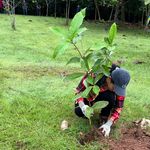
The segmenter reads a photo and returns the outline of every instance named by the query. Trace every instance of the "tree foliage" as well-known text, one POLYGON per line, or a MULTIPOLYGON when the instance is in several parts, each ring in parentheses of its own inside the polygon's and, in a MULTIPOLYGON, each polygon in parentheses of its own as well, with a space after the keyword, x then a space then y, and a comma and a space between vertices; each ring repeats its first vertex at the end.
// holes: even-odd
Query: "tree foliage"
MULTIPOLYGON (((87 7, 87 13, 86 18, 89 19, 99 19, 99 21, 103 20, 107 21, 108 20, 114 20, 116 16, 119 21, 125 21, 134 23, 135 22, 139 22, 144 21, 142 19, 146 20, 148 15, 149 15, 150 10, 149 6, 150 0, 24 0, 27 2, 28 8, 28 14, 32 15, 36 15, 36 6, 38 3, 41 7, 41 15, 55 16, 62 17, 66 17, 67 19, 66 21, 68 25, 69 19, 69 18, 73 18, 77 11, 77 6, 79 5, 81 9, 87 7), (96 17, 98 12, 98 18, 96 17), (123 15, 124 13, 124 17, 122 17, 123 15)), ((19 1, 20 0, 12 0, 14 1, 16 6, 15 9, 16 13, 22 13, 22 1, 17 5, 19 1)))

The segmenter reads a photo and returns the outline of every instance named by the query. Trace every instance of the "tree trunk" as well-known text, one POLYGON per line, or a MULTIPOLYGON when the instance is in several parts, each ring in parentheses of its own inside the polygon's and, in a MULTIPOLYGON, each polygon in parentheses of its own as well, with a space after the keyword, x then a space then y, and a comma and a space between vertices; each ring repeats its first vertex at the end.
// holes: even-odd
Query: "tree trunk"
POLYGON ((15 16, 12 16, 12 19, 11 26, 13 30, 16 30, 16 25, 15 16))
POLYGON ((69 19, 70 9, 70 0, 66 0, 66 25, 70 24, 69 23, 69 19))
POLYGON ((114 11, 114 7, 112 7, 109 19, 109 21, 111 21, 113 12, 114 11))
POLYGON ((121 21, 124 22, 125 22, 125 8, 123 0, 122 0, 121 5, 121 21))
POLYGON ((15 14, 15 0, 13 0, 12 8, 12 10, 13 8, 12 13, 15 14))
POLYGON ((149 7, 146 6, 145 19, 145 23, 144 23, 147 27, 147 19, 148 13, 148 9, 147 8, 149 7))
POLYGON ((148 16, 149 18, 150 15, 150 5, 149 3, 146 7, 146 17, 145 21, 146 23, 145 24, 147 28, 149 24, 148 16))
POLYGON ((66 25, 68 25, 68 16, 67 11, 68 13, 67 9, 68 11, 68 0, 66 0, 66 25))
POLYGON ((95 8, 95 23, 97 19, 97 12, 95 8))
POLYGON ((150 15, 150 4, 148 4, 147 7, 147 17, 149 17, 150 15))
POLYGON ((98 20, 101 21, 100 12, 98 7, 97 0, 94 0, 95 8, 97 10, 98 16, 98 20))
POLYGON ((144 11, 145 13, 144 9, 144 7, 142 11, 142 16, 141 21, 142 27, 144 24, 144 11))
POLYGON ((118 16, 119 12, 120 2, 118 2, 116 6, 116 8, 114 18, 114 22, 118 23, 117 22, 119 21, 118 16))
POLYGON ((54 17, 56 18, 57 5, 57 0, 55 0, 55 8, 54 17))
POLYGON ((131 13, 129 9, 128 13, 128 17, 130 23, 131 21, 131 13))
POLYGON ((69 20, 70 12, 70 0, 69 0, 68 5, 68 10, 67 15, 68 13, 68 18, 69 20))
POLYGON ((49 10, 49 6, 50 5, 46 4, 47 8, 46 9, 46 16, 48 16, 49 10))
POLYGON ((68 4, 68 0, 66 0, 66 5, 65 14, 67 20, 67 12, 68 4))
POLYGON ((49 4, 48 0, 45 0, 46 4, 46 16, 48 16, 49 10, 49 4))

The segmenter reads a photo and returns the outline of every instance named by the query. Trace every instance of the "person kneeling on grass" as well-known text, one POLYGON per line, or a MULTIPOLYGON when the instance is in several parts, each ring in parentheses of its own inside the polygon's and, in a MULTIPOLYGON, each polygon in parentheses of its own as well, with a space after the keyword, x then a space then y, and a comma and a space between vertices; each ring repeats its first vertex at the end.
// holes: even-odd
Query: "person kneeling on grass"
MULTIPOLYGON (((115 65, 114 63, 110 69, 110 76, 105 76, 105 75, 95 84, 99 86, 99 94, 97 95, 96 96, 91 93, 88 95, 90 95, 88 99, 82 98, 83 97, 78 98, 75 102, 75 113, 77 116, 85 118, 86 111, 88 107, 93 106, 93 104, 99 101, 108 101, 108 105, 101 110, 100 115, 101 121, 103 121, 103 125, 99 127, 104 135, 105 136, 109 136, 109 135, 111 128, 111 127, 116 120, 119 119, 119 116, 122 110, 124 101, 125 99, 126 92, 126 88, 130 80, 130 76, 128 71, 119 67, 119 66, 115 65)), ((85 80, 86 82, 87 75, 85 75, 80 82, 76 89, 76 94, 78 94, 82 92, 86 89, 85 84, 85 80)))

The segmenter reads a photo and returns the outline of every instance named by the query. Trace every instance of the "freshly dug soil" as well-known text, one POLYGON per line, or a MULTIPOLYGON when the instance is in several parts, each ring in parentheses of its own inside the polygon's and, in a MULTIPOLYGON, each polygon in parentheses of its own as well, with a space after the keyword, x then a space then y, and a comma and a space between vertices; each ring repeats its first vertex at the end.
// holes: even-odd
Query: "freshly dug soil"
POLYGON ((103 135, 101 131, 97 128, 94 127, 91 131, 85 134, 81 132, 80 131, 80 136, 79 141, 81 145, 85 145, 87 143, 91 143, 89 142, 100 140, 102 143, 102 141, 106 141, 106 140, 103 135))
POLYGON ((80 133, 80 141, 79 139, 80 144, 85 145, 83 144, 89 143, 96 140, 97 141, 101 142, 99 143, 107 144, 109 148, 109 150, 150 150, 150 132, 149 134, 147 130, 141 129, 140 125, 135 125, 135 123, 134 123, 129 127, 128 125, 128 129, 124 124, 124 126, 121 130, 121 136, 119 140, 115 140, 111 138, 104 138, 104 137, 101 132, 97 128, 93 128, 90 132, 86 133, 87 134, 80 133))

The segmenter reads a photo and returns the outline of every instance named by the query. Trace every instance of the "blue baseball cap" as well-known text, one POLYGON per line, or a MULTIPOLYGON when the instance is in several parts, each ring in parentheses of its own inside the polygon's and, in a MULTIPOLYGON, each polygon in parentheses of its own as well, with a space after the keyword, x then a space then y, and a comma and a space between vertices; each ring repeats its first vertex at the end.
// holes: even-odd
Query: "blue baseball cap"
POLYGON ((113 72, 112 70, 111 76, 114 83, 114 90, 117 95, 121 96, 125 96, 126 94, 126 88, 130 80, 130 75, 128 71, 124 69, 120 68, 116 68, 113 72))

